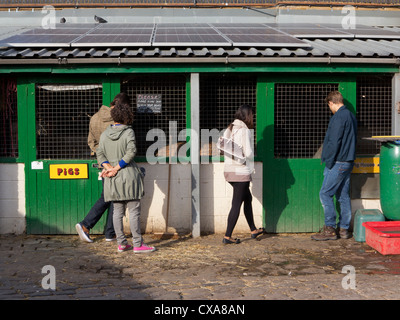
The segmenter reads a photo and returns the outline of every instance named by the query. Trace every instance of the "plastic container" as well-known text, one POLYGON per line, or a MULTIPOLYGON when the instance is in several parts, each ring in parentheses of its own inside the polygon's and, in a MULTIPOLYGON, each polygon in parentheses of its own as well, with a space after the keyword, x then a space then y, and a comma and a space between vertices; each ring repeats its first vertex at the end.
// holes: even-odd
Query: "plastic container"
POLYGON ((357 210, 354 217, 354 221, 353 236, 355 241, 361 242, 365 242, 365 227, 361 224, 364 222, 372 221, 373 222, 381 221, 385 221, 385 218, 381 211, 377 209, 361 209, 357 210))
POLYGON ((392 220, 400 220, 400 148, 400 144, 396 141, 382 143, 380 153, 380 199, 382 212, 387 219, 392 220))
POLYGON ((379 252, 384 255, 396 254, 400 254, 400 221, 383 221, 381 222, 364 222, 363 225, 366 231, 366 243, 373 248, 379 252))

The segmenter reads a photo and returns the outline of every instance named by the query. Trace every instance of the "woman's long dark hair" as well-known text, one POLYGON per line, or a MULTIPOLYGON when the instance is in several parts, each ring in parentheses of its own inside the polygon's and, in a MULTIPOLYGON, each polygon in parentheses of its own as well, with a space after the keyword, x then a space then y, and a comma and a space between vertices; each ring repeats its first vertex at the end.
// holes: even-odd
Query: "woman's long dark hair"
MULTIPOLYGON (((253 109, 250 105, 244 104, 236 111, 234 118, 235 120, 237 119, 243 121, 249 129, 250 129, 254 128, 253 113, 253 109)), ((228 130, 232 130, 233 124, 234 123, 231 123, 228 128, 230 129, 228 130)))

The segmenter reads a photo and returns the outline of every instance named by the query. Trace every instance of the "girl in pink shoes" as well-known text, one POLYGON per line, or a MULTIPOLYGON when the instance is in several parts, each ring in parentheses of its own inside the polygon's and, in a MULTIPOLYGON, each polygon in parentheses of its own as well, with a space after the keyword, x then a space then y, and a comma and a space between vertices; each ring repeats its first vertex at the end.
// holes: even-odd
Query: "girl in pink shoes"
POLYGON ((153 252, 155 248, 144 244, 141 234, 140 225, 140 217, 141 207, 140 200, 144 194, 144 186, 142 173, 134 160, 136 152, 135 136, 131 125, 133 121, 133 113, 129 104, 117 104, 111 111, 111 116, 114 122, 102 133, 97 151, 97 157, 98 163, 102 165, 104 169, 101 176, 104 178, 104 195, 105 201, 112 201, 114 206, 113 222, 118 244, 118 252, 132 250, 132 246, 128 244, 127 240, 123 231, 123 218, 127 208, 129 212, 129 220, 133 243, 133 253, 142 253, 153 252))

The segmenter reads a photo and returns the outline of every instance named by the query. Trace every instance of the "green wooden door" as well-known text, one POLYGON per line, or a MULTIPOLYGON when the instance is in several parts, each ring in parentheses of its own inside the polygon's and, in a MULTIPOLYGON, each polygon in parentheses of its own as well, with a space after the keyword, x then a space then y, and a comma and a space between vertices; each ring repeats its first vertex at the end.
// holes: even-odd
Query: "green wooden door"
MULTIPOLYGON (((102 190, 102 182, 98 178, 98 171, 95 158, 90 156, 90 150, 87 144, 87 133, 89 120, 102 104, 109 105, 112 98, 119 90, 119 81, 83 79, 76 80, 64 79, 59 80, 43 78, 19 83, 19 114, 25 115, 20 127, 22 134, 20 144, 24 151, 26 189, 27 234, 76 234, 75 225, 83 219, 98 199, 102 190), (54 177, 54 173, 59 169, 59 177, 54 177), (81 170, 75 170, 79 164, 81 170), (56 171, 51 172, 51 165, 56 171), (87 169, 87 176, 82 175, 87 169)), ((107 211, 90 233, 103 233, 107 215, 107 211)))
POLYGON ((258 82, 257 95, 257 159, 263 162, 263 194, 264 226, 268 232, 316 232, 324 225, 324 214, 319 198, 319 192, 323 179, 323 169, 318 152, 326 130, 330 115, 327 117, 328 107, 322 102, 320 103, 321 98, 311 98, 321 89, 327 90, 338 89, 344 96, 347 104, 354 112, 355 102, 355 87, 354 82, 338 78, 304 77, 300 80, 292 81, 295 77, 281 76, 276 78, 268 77, 260 78, 258 82), (307 108, 307 99, 318 99, 317 107, 322 109, 305 114, 307 108), (295 107, 285 106, 286 113, 279 115, 279 98, 285 103, 291 99, 295 100, 295 107), (308 96, 306 100, 300 96, 296 96, 296 88, 300 83, 303 87, 300 92, 308 96), (285 84, 284 90, 278 93, 283 97, 277 97, 278 84, 285 84), (284 130, 280 130, 276 122, 283 123, 284 130), (319 120, 317 113, 324 112, 324 116, 319 120), (316 132, 314 128, 319 125, 323 125, 316 132), (302 104, 305 110, 294 110, 298 108, 302 108, 302 104), (312 128, 307 128, 307 120, 312 128), (312 136, 308 133, 320 132, 312 136), (308 152, 305 156, 302 152, 308 152), (283 150, 279 150, 280 146, 283 150))
MULTIPOLYGON (((84 163, 88 163, 89 171, 89 179, 63 180, 54 180, 49 178, 49 165, 56 164, 62 166, 67 163, 64 161, 48 161, 37 160, 43 165, 43 169, 37 169, 27 168, 26 172, 28 176, 29 185, 27 195, 27 233, 32 234, 75 234, 75 224, 79 222, 84 218, 98 198, 102 189, 101 181, 97 180, 98 169, 92 167, 90 162, 78 160, 70 162, 68 164, 84 163)), ((91 232, 92 233, 103 233, 106 213, 91 232)))

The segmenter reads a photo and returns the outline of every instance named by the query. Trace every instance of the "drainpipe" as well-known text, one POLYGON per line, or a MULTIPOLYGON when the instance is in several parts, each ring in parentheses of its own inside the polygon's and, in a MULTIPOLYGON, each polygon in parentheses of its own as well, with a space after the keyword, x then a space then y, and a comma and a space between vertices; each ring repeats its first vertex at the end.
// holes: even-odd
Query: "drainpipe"
POLYGON ((400 136, 400 73, 396 73, 393 77, 392 82, 392 131, 392 135, 399 136, 400 136))
POLYGON ((199 98, 200 100, 199 87, 199 73, 192 73, 190 81, 191 99, 190 97, 191 113, 190 151, 191 163, 191 185, 192 219, 192 237, 200 237, 200 107, 199 98))

